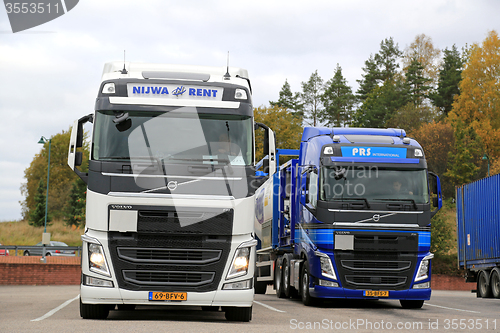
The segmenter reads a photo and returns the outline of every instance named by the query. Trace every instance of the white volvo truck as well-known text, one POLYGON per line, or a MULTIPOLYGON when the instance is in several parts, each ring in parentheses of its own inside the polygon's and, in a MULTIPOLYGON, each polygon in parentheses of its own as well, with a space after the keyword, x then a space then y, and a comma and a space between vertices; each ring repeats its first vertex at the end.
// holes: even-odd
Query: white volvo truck
MULTIPOLYGON (((200 306, 205 310, 223 310, 228 320, 251 321, 254 290, 255 237, 254 232, 255 191, 264 179, 255 177, 255 157, 254 130, 259 124, 254 124, 250 82, 246 70, 238 68, 189 66, 114 62, 105 64, 94 112, 74 122, 69 148, 68 164, 87 184, 86 227, 83 239, 80 314, 84 319, 104 319, 111 309, 133 309, 138 305, 179 305, 200 306), (78 169, 82 162, 83 126, 87 121, 93 124, 88 173, 78 169)), ((264 126, 266 132, 265 149, 274 153, 274 133, 264 126)), ((272 156, 267 164, 274 171, 275 165, 272 156)))

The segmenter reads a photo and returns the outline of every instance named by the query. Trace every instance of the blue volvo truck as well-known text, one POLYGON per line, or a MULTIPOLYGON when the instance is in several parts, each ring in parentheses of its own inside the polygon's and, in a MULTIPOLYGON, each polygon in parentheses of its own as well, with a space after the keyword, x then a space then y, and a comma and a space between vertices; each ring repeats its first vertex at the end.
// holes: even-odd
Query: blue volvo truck
POLYGON ((459 267, 465 269, 466 282, 477 282, 476 292, 478 297, 487 298, 491 297, 500 298, 500 173, 456 188, 457 210, 457 242, 459 267))
POLYGON ((281 165, 278 169, 256 193, 256 213, 255 228, 259 243, 257 252, 255 293, 264 293, 268 285, 273 284, 278 297, 300 297, 305 305, 312 305, 317 299, 337 298, 360 299, 396 299, 405 308, 420 308, 431 295, 431 217, 442 207, 442 200, 439 177, 428 170, 423 149, 415 140, 408 137, 403 129, 325 128, 305 127, 299 150, 277 150, 276 161, 283 155, 295 155, 296 157, 281 165))

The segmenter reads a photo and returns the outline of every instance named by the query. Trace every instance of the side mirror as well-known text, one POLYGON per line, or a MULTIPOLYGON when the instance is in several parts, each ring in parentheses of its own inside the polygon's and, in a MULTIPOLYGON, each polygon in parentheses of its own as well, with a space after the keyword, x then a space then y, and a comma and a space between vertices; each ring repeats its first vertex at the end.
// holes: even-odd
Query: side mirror
POLYGON ((75 157, 75 166, 81 166, 82 164, 83 157, 83 153, 81 151, 77 151, 79 152, 76 152, 75 157))
POLYGON ((431 210, 431 217, 433 217, 442 207, 442 195, 441 191, 440 180, 438 176, 434 173, 430 171, 428 172, 429 178, 429 185, 431 192, 431 193, 435 195, 432 199, 433 206, 436 207, 432 212, 431 210))

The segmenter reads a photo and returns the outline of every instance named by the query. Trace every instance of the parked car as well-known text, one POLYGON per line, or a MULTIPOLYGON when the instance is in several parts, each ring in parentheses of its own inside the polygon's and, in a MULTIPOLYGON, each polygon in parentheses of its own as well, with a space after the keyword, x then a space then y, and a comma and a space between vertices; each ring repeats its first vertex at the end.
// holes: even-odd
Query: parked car
POLYGON ((5 249, 0 249, 0 256, 7 256, 9 255, 9 251, 5 249))
MULTIPOLYGON (((45 255, 48 256, 75 256, 75 250, 53 249, 49 248, 52 247, 68 247, 67 243, 55 241, 50 241, 50 244, 45 246, 45 255)), ((41 247, 38 249, 39 248, 33 249, 27 249, 23 252, 24 256, 42 256, 42 246, 43 246, 42 242, 40 242, 34 246, 41 247)))

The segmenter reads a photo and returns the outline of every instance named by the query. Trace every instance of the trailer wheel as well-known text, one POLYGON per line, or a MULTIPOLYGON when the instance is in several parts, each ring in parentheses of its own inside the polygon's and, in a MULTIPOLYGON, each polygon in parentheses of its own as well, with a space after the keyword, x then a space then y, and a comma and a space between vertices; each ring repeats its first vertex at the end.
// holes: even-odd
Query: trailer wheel
POLYGON ((110 309, 109 310, 109 305, 105 304, 83 304, 80 298, 80 316, 84 319, 106 319, 109 313, 110 309))
POLYGON ((487 272, 485 271, 480 271, 477 282, 477 293, 479 297, 486 298, 490 298, 492 293, 491 288, 489 284, 489 276, 487 272))
POLYGON ((492 294, 492 296, 496 298, 500 298, 500 270, 499 268, 495 268, 491 271, 490 276, 490 283, 492 294))
POLYGON ((284 288, 283 290, 282 269, 282 257, 278 257, 276 260, 275 270, 274 279, 274 285, 276 290, 276 294, 278 298, 283 298, 285 297, 284 288))

